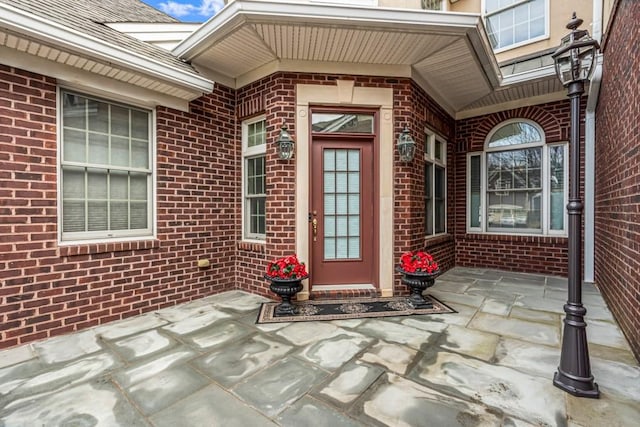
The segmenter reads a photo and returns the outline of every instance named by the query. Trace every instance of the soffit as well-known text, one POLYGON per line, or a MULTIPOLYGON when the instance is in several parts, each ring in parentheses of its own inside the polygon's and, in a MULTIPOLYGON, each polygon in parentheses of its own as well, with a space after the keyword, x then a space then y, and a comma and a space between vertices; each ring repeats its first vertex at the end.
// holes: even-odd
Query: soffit
POLYGON ((334 72, 340 68, 346 74, 358 74, 412 77, 451 114, 486 95, 499 85, 499 70, 484 31, 481 19, 476 15, 393 9, 282 3, 244 0, 235 0, 172 51, 194 65, 210 77, 239 87, 278 70, 295 71, 296 63, 299 71, 334 72))

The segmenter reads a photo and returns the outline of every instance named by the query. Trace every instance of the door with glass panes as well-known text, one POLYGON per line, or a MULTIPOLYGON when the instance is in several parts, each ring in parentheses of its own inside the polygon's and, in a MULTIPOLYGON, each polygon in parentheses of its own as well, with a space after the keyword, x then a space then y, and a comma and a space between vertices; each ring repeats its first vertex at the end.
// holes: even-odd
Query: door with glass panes
MULTIPOLYGON (((313 126, 311 158, 311 172, 310 223, 311 281, 312 287, 321 285, 368 284, 376 285, 376 267, 377 241, 375 183, 377 178, 374 157, 375 136, 373 132, 374 114, 353 114, 355 121, 368 121, 367 126, 360 124, 357 129, 365 129, 365 132, 317 132, 319 126, 313 126)), ((317 120, 326 116, 313 114, 313 120, 317 120)), ((344 120, 346 114, 336 115, 344 120)))

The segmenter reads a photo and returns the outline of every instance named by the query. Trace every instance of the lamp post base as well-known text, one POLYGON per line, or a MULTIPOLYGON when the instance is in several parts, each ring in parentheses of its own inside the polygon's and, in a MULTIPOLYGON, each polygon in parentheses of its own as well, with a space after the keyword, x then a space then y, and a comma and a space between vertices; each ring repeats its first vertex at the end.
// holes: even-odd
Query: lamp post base
POLYGON ((576 397, 592 398, 596 399, 599 398, 599 389, 597 383, 595 383, 593 377, 585 378, 575 377, 565 373, 564 373, 560 369, 554 374, 553 383, 555 386, 576 397))

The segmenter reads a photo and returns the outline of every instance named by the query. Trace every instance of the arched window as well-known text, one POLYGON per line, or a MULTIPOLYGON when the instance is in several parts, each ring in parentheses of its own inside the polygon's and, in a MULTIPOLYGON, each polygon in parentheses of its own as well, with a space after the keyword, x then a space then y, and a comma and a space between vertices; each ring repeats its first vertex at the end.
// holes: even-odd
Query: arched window
POLYGON ((468 230, 472 232, 485 232, 523 234, 565 234, 566 222, 564 207, 566 203, 566 144, 546 144, 542 128, 534 122, 522 118, 501 123, 488 134, 483 152, 468 154, 468 230))

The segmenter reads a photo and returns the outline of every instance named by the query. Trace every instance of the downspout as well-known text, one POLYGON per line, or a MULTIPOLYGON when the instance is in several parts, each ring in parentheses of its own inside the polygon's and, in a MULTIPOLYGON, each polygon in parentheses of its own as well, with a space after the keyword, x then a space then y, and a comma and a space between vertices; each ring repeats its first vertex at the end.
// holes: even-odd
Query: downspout
MULTIPOLYGON (((585 201, 584 232, 584 282, 593 283, 595 279, 595 164, 595 136, 596 126, 595 115, 599 94, 602 75, 602 55, 598 54, 596 61, 596 67, 590 82, 585 117, 585 180, 584 197, 585 201)), ((593 14, 592 35, 594 39, 600 42, 602 38, 602 21, 603 7, 602 0, 593 2, 593 14)))

